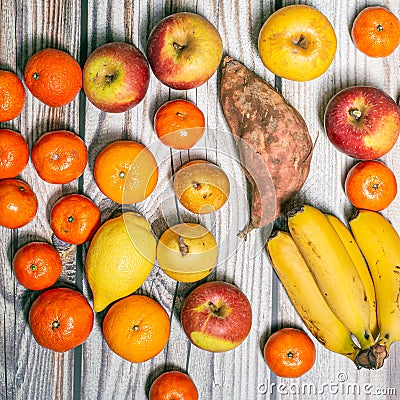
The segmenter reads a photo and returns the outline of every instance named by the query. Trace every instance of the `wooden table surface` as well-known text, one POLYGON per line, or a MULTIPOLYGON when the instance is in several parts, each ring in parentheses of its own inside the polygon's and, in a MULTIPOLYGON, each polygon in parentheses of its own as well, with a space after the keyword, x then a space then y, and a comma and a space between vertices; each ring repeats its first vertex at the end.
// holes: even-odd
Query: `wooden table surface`
MULTIPOLYGON (((282 326, 304 327, 271 268, 264 249, 265 240, 270 230, 253 231, 244 243, 235 235, 247 222, 246 181, 237 159, 237 152, 218 101, 220 70, 205 85, 189 91, 174 91, 163 85, 152 75, 148 92, 144 100, 128 113, 106 114, 93 107, 82 92, 70 105, 57 109, 43 105, 28 92, 24 110, 18 118, 0 126, 15 129, 24 135, 30 148, 45 131, 65 128, 80 134, 89 148, 89 162, 83 177, 65 186, 48 184, 38 178, 31 161, 20 176, 35 189, 40 204, 38 214, 32 222, 17 231, 0 228, 1 241, 0 264, 0 339, 0 398, 9 400, 68 399, 103 400, 146 399, 151 382, 164 370, 177 369, 188 372, 197 385, 201 400, 228 399, 395 399, 400 397, 400 346, 396 343, 383 368, 377 371, 359 370, 346 358, 330 352, 317 343, 317 358, 314 369, 299 379, 283 379, 272 374, 263 360, 262 348, 269 334, 282 326), (249 298, 253 311, 253 325, 250 335, 241 346, 230 352, 215 354, 203 351, 190 344, 180 325, 179 312, 186 296, 197 284, 180 284, 165 276, 156 264, 140 291, 158 300, 171 315, 171 335, 167 347, 152 360, 139 364, 129 363, 112 352, 101 336, 102 313, 96 315, 94 328, 87 342, 74 350, 61 354, 40 347, 34 340, 27 322, 29 307, 38 294, 24 289, 17 281, 10 262, 16 249, 32 240, 54 241, 47 217, 52 204, 63 194, 80 192, 90 196, 101 209, 103 222, 119 207, 100 192, 93 179, 93 165, 96 155, 106 144, 122 138, 136 139, 151 148, 160 166, 160 178, 157 188, 149 198, 134 207, 151 221, 156 236, 179 219, 199 221, 211 229, 220 245, 219 264, 207 280, 223 280, 237 284, 249 298), (229 176, 234 189, 227 205, 212 216, 199 218, 175 207, 170 189, 173 172, 186 161, 197 157, 205 157, 222 165, 229 176), (163 102, 175 98, 186 98, 196 103, 205 113, 208 130, 200 144, 191 151, 172 153, 157 141, 151 124, 155 111, 163 102)), ((309 203, 345 219, 351 209, 343 190, 344 175, 356 161, 336 151, 325 136, 322 121, 325 106, 332 95, 346 86, 366 84, 385 90, 397 101, 400 93, 400 48, 387 58, 371 59, 357 51, 350 37, 350 26, 357 12, 368 5, 380 3, 400 16, 400 1, 394 0, 370 1, 366 0, 302 1, 321 10, 332 22, 338 37, 338 52, 329 70, 320 78, 304 83, 278 79, 263 66, 257 51, 257 37, 263 23, 275 8, 299 2, 264 0, 124 0, 0 0, 0 68, 14 71, 22 78, 25 63, 34 52, 47 47, 59 48, 68 52, 83 64, 89 53, 106 42, 127 41, 145 50, 147 38, 153 26, 165 16, 180 11, 191 11, 203 15, 219 29, 224 45, 224 52, 241 61, 279 89, 304 117, 314 141, 318 135, 308 180, 293 204, 309 203)), ((83 271, 87 245, 75 247, 55 243, 63 255, 64 264, 60 283, 72 285, 93 301, 83 271)), ((383 160, 400 176, 400 146, 396 146, 383 160)), ((384 213, 400 231, 399 196, 384 213)), ((276 225, 284 226, 284 217, 276 225)))

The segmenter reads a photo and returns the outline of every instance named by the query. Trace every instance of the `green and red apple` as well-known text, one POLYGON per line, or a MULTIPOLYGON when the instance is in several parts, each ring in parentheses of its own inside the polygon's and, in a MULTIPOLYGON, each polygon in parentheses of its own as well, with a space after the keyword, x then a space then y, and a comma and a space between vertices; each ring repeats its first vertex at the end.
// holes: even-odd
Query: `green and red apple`
POLYGON ((351 157, 362 160, 373 160, 381 157, 390 151, 397 141, 400 130, 400 113, 399 108, 395 102, 388 94, 377 88, 369 86, 352 86, 344 89, 332 97, 327 106, 324 119, 326 135, 337 149, 351 157))
POLYGON ((201 349, 213 352, 223 352, 231 350, 237 347, 245 340, 249 333, 252 325, 252 311, 250 303, 245 294, 237 287, 226 282, 218 281, 211 281, 203 284, 194 289, 188 296, 185 301, 181 313, 181 323, 184 331, 192 343, 201 349))
POLYGON ((89 56, 85 63, 83 70, 83 86, 85 94, 92 104, 101 110, 107 112, 117 113, 124 112, 132 108, 141 102, 147 91, 150 79, 150 71, 148 63, 144 55, 137 47, 132 44, 120 42, 113 42, 101 46, 94 50, 89 56))
POLYGON ((170 88, 181 90, 192 89, 205 83, 216 71, 221 61, 223 46, 221 36, 213 24, 203 17, 197 14, 189 12, 179 12, 162 19, 153 29, 148 39, 146 54, 152 70, 157 79, 170 88))

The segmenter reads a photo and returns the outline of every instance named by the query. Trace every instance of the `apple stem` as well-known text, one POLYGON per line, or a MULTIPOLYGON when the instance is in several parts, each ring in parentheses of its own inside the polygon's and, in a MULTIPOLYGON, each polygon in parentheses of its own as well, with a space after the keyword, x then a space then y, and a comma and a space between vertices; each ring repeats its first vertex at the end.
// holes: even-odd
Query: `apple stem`
POLYGON ((356 109, 351 109, 349 112, 350 116, 356 119, 357 120, 361 119, 362 113, 360 110, 356 109))
POLYGON ((215 305, 215 304, 210 301, 208 304, 208 306, 211 312, 218 315, 219 309, 220 308, 215 305))
POLYGON ((230 314, 230 307, 223 303, 219 306, 210 301, 207 304, 208 310, 215 316, 221 318, 223 318, 230 314))
POLYGON ((105 80, 107 84, 111 83, 114 79, 115 81, 116 75, 112 74, 110 74, 105 76, 105 80))
POLYGON ((298 41, 294 41, 294 44, 302 48, 303 49, 307 49, 307 43, 306 39, 304 35, 300 35, 300 37, 298 41))
POLYGON ((183 256, 187 255, 189 253, 189 249, 187 245, 185 243, 182 236, 178 236, 178 243, 181 254, 183 256))
POLYGON ((174 49, 178 51, 179 52, 183 50, 186 46, 185 45, 181 45, 175 42, 173 44, 174 49))

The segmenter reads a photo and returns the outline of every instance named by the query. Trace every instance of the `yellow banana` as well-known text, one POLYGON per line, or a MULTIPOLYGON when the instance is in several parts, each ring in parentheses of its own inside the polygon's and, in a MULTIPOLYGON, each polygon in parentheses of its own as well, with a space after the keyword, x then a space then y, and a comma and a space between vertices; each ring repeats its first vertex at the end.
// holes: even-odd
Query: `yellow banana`
POLYGON ((289 216, 288 223, 289 229, 292 236, 316 280, 317 284, 327 303, 338 318, 350 331, 357 339, 362 349, 368 348, 375 342, 369 327, 369 306, 363 284, 351 258, 336 231, 323 213, 315 207, 305 205, 301 209, 289 216))
POLYGON ((312 334, 323 346, 332 351, 343 355, 354 361, 360 350, 352 340, 350 331, 342 324, 329 307, 319 289, 305 261, 289 233, 278 231, 272 235, 267 244, 267 251, 272 265, 281 282, 285 288, 288 295, 292 303, 306 326, 312 334))
POLYGON ((350 226, 354 236, 370 268, 375 288, 377 305, 378 323, 380 334, 377 344, 380 348, 380 352, 384 349, 386 358, 388 356, 390 347, 393 342, 400 340, 400 237, 390 222, 380 214, 376 212, 363 210, 359 210, 357 216, 350 221, 350 226))
POLYGON ((340 238, 349 254, 355 266, 363 284, 369 305, 370 311, 370 319, 369 326, 374 338, 377 339, 379 332, 377 319, 375 290, 369 269, 361 251, 347 226, 338 218, 336 216, 327 214, 326 216, 340 238))

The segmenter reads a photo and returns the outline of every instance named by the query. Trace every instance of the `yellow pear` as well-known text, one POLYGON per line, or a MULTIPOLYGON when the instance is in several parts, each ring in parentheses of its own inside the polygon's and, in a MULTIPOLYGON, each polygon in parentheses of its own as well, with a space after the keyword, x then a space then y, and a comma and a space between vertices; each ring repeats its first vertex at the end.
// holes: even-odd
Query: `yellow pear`
POLYGON ((218 247, 215 239, 211 232, 201 225, 193 223, 181 223, 170 228, 162 234, 157 246, 157 261, 162 270, 173 279, 182 282, 195 282, 205 277, 210 274, 216 265, 218 254, 218 247))
POLYGON ((144 283, 151 271, 155 261, 156 253, 156 242, 148 222, 145 218, 132 212, 127 212, 117 217, 106 221, 98 230, 92 240, 87 253, 85 267, 87 279, 93 293, 94 311, 99 312, 106 308, 109 304, 118 299, 129 295, 135 291, 144 283))
POLYGON ((226 202, 229 196, 230 188, 229 179, 223 170, 218 166, 210 162, 203 160, 194 160, 187 163, 175 173, 174 182, 174 192, 180 203, 187 209, 192 212, 199 214, 207 214, 212 213, 220 209, 226 202))

